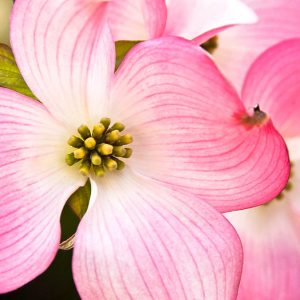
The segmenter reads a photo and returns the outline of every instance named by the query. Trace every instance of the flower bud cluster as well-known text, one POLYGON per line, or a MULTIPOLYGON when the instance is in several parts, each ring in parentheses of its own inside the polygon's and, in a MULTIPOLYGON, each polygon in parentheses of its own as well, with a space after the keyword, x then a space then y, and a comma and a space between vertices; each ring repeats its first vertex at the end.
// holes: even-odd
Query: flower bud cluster
POLYGON ((124 161, 119 158, 129 158, 132 154, 132 149, 125 146, 133 142, 133 137, 129 134, 122 135, 121 132, 125 130, 125 126, 121 123, 117 122, 110 127, 111 121, 109 118, 102 118, 99 123, 94 126, 91 131, 87 125, 81 125, 78 129, 79 136, 73 135, 68 139, 68 144, 76 149, 72 152, 66 155, 65 160, 69 167, 79 162, 81 163, 79 169, 81 174, 88 176, 92 170, 97 177, 103 177, 106 171, 120 170, 124 169, 125 165, 124 161))

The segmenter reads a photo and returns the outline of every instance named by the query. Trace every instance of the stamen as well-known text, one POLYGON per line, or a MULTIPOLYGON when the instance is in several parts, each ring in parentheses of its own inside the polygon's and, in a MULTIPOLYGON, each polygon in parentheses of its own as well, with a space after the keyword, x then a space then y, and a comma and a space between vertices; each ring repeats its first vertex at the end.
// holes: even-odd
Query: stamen
POLYGON ((126 167, 126 163, 118 158, 130 158, 132 154, 132 148, 125 148, 122 146, 132 143, 133 139, 129 133, 122 135, 121 132, 125 130, 125 126, 119 122, 114 123, 110 128, 111 120, 108 118, 102 118, 98 124, 94 125, 92 131, 88 127, 87 125, 82 125, 77 129, 80 137, 73 135, 69 138, 68 143, 71 146, 75 148, 73 153, 68 153, 65 158, 67 165, 72 166, 78 162, 81 162, 79 169, 80 173, 87 177, 92 170, 96 176, 100 177, 104 176, 107 171, 122 170, 126 167))
POLYGON ((125 168, 125 163, 119 159, 115 158, 113 159, 116 161, 117 165, 117 170, 121 170, 125 168))
POLYGON ((74 157, 77 159, 81 159, 85 158, 86 154, 87 156, 88 151, 83 147, 74 151, 74 157))
POLYGON ((71 166, 77 162, 79 161, 79 160, 75 158, 74 153, 70 153, 66 155, 65 160, 68 165, 71 166))
POLYGON ((81 174, 86 176, 89 175, 90 170, 91 166, 91 162, 88 160, 84 160, 81 165, 80 168, 80 172, 81 174))
POLYGON ((81 125, 78 129, 78 131, 81 136, 84 140, 90 137, 91 137, 91 133, 87 125, 81 125))
POLYGON ((117 169, 117 165, 118 166, 116 161, 111 158, 107 158, 109 157, 105 158, 104 159, 104 165, 108 170, 112 171, 117 169))
POLYGON ((125 128, 125 127, 122 123, 118 122, 116 123, 112 126, 110 130, 114 131, 112 130, 119 130, 117 131, 122 132, 125 128))
POLYGON ((103 143, 99 145, 98 145, 97 149, 100 154, 103 155, 111 155, 113 151, 113 146, 109 144, 103 143))
POLYGON ((73 135, 73 137, 72 135, 68 141, 68 144, 73 147, 78 148, 82 147, 84 143, 83 140, 73 135))
POLYGON ((105 175, 105 171, 102 165, 98 166, 95 166, 94 164, 93 168, 94 172, 97 177, 103 177, 105 175))
POLYGON ((92 137, 88 137, 90 138, 87 138, 84 142, 86 148, 90 150, 96 149, 95 148, 96 144, 96 140, 92 137))
POLYGON ((110 118, 103 118, 100 120, 100 124, 101 123, 104 125, 105 129, 109 129, 108 128, 111 122, 110 118))
POLYGON ((114 130, 110 132, 106 135, 106 142, 113 143, 120 139, 121 136, 119 131, 118 130, 114 130))
POLYGON ((134 151, 130 148, 125 148, 126 152, 124 156, 123 154, 123 158, 130 158, 133 152, 134 151))
POLYGON ((96 152, 93 152, 91 155, 91 161, 93 165, 97 166, 101 165, 102 160, 100 155, 96 152))
POLYGON ((132 143, 133 139, 131 135, 130 134, 126 134, 124 135, 117 140, 119 141, 116 141, 115 145, 119 146, 126 145, 132 143))
POLYGON ((126 153, 125 147, 124 149, 122 146, 116 146, 114 147, 113 148, 113 154, 118 157, 123 157, 126 153))
POLYGON ((96 140, 100 138, 101 138, 102 135, 106 129, 103 124, 99 123, 101 124, 98 124, 94 126, 92 135, 96 140))

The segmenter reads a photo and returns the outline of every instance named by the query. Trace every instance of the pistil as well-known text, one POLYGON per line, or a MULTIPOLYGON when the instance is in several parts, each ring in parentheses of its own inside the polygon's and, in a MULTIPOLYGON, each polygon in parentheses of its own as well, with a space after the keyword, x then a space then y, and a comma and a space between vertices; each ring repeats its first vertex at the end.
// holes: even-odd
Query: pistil
POLYGON ((71 166, 77 163, 80 163, 79 172, 85 176, 88 176, 92 171, 96 176, 100 177, 104 176, 107 171, 121 170, 125 168, 126 164, 122 159, 127 159, 131 157, 133 150, 124 146, 133 142, 133 138, 129 133, 122 135, 121 132, 125 130, 125 126, 119 122, 114 123, 110 128, 111 120, 108 118, 102 118, 98 124, 94 125, 92 131, 91 131, 87 125, 81 125, 78 129, 79 136, 73 135, 68 139, 68 144, 74 148, 76 148, 73 152, 66 155, 65 160, 68 165, 71 166))

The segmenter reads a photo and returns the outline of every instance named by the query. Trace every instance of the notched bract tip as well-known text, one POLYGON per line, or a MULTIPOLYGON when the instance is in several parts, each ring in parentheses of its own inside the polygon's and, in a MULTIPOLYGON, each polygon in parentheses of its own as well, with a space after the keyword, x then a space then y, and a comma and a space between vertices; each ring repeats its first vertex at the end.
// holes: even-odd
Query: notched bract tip
POLYGON ((260 107, 258 104, 253 107, 253 114, 251 115, 245 114, 241 116, 241 120, 243 124, 251 127, 256 126, 264 125, 268 120, 269 118, 267 114, 265 112, 261 111, 260 107))

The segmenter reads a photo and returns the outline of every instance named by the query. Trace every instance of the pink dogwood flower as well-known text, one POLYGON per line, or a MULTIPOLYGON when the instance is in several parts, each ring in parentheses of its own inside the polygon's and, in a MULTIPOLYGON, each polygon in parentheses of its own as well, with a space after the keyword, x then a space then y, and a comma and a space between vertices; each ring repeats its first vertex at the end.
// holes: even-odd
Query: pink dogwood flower
POLYGON ((242 87, 247 71, 258 56, 270 47, 286 39, 300 37, 300 0, 244 0, 245 3, 254 10, 258 18, 258 22, 254 24, 236 26, 223 32, 218 35, 218 44, 217 48, 213 54, 215 60, 225 74, 235 85, 240 91, 242 87))
POLYGON ((275 197, 285 186, 289 176, 289 160, 285 143, 266 114, 257 109, 249 114, 234 90, 221 74, 212 61, 200 48, 181 38, 169 37, 141 43, 131 50, 115 74, 115 51, 112 36, 103 18, 106 5, 97 0, 24 0, 15 2, 11 26, 11 42, 18 64, 29 87, 43 104, 10 90, 0 88, 0 172, 0 292, 4 293, 20 287, 43 272, 53 260, 60 243, 60 214, 69 196, 90 177, 92 185, 92 193, 89 207, 76 232, 73 261, 73 273, 80 296, 87 299, 235 299, 241 271, 241 249, 239 239, 232 227, 209 203, 222 212, 259 205, 275 197))
POLYGON ((238 299, 243 300, 259 299, 264 300, 291 300, 300 298, 300 288, 299 284, 300 272, 300 208, 299 204, 300 192, 300 90, 300 39, 291 39, 283 42, 271 48, 261 55, 254 63, 247 74, 242 93, 244 97, 245 105, 250 106, 259 99, 261 107, 271 116, 275 125, 284 137, 287 143, 291 160, 293 165, 289 183, 284 192, 268 204, 255 208, 228 214, 229 219, 239 232, 244 247, 244 266, 238 299))
POLYGON ((108 11, 110 24, 113 34, 115 40, 145 40, 162 36, 178 36, 193 40, 199 44, 207 40, 225 28, 237 24, 246 24, 256 22, 256 15, 241 0, 111 0, 109 4, 109 9, 108 11))

